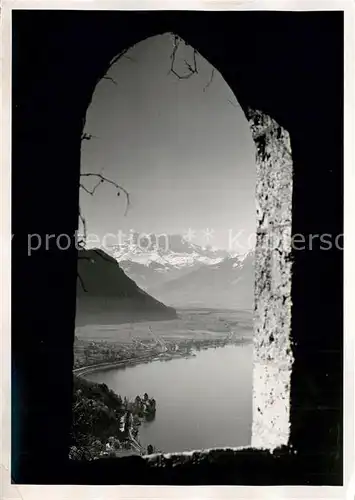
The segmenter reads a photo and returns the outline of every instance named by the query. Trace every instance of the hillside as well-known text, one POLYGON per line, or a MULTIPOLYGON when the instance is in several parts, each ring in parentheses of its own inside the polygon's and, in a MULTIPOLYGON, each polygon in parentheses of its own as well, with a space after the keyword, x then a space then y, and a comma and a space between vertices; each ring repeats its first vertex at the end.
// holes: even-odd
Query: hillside
MULTIPOLYGON (((126 453, 137 454, 137 440, 140 426, 142 422, 151 420, 155 417, 156 402, 146 394, 142 398, 138 395, 133 402, 121 397, 104 384, 99 384, 74 375, 73 382, 72 421, 70 436, 70 448, 69 455, 70 459, 89 460, 98 458, 122 456, 126 453)), ((147 450, 139 447, 138 454, 147 450)))
POLYGON ((151 289, 169 281, 179 278, 204 265, 198 262, 193 265, 189 265, 177 267, 168 264, 162 265, 157 262, 150 262, 147 264, 142 264, 134 261, 126 260, 120 260, 119 265, 124 271, 139 287, 148 292, 151 289))
POLYGON ((78 258, 77 301, 76 322, 77 326, 88 324, 115 324, 147 320, 161 320, 172 319, 176 317, 176 311, 160 302, 138 287, 135 282, 126 275, 115 259, 111 257, 101 250, 95 249, 79 250, 78 258))

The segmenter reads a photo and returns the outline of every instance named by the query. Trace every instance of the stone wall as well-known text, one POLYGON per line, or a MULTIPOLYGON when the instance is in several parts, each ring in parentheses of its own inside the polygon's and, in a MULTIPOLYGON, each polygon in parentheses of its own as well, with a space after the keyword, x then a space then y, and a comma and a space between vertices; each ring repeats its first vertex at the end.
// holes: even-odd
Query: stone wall
POLYGON ((276 121, 259 111, 248 109, 246 113, 256 146, 256 165, 257 171, 256 194, 257 216, 255 274, 254 342, 253 418, 252 447, 274 447, 287 444, 289 439, 290 387, 291 370, 293 360, 290 335, 291 323, 291 237, 292 211, 292 175, 293 171, 289 133, 278 125, 276 121))

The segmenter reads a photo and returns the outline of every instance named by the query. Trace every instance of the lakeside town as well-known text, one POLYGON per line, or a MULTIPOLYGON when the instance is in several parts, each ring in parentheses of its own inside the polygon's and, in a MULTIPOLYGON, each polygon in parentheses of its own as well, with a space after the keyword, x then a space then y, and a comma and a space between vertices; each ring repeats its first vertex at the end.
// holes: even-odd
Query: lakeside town
POLYGON ((87 373, 95 370, 96 366, 100 369, 120 366, 124 367, 149 362, 156 360, 167 361, 175 358, 196 356, 196 351, 205 349, 223 347, 227 345, 244 343, 246 339, 242 338, 237 338, 233 332, 229 332, 226 336, 221 336, 204 339, 183 338, 177 339, 176 338, 167 340, 157 335, 150 329, 155 340, 141 339, 133 337, 130 342, 118 342, 103 340, 88 340, 75 337, 74 350, 74 373, 81 374, 87 373))
MULTIPOLYGON (((126 90, 132 93, 133 102, 145 103, 130 135, 134 141, 134 149, 126 138, 120 143, 119 129, 133 123, 121 110, 135 110, 134 105, 127 108, 123 99, 116 114, 106 108, 106 96, 103 102, 104 114, 99 116, 101 93, 94 94, 83 132, 78 229, 81 236, 78 258, 73 373, 76 386, 74 405, 79 404, 81 412, 74 413, 79 432, 86 431, 88 456, 95 457, 126 448, 139 454, 152 452, 152 444, 166 451, 230 444, 230 438, 237 444, 249 440, 254 294, 254 244, 246 237, 239 241, 240 229, 251 235, 255 233, 255 152, 251 136, 248 144, 245 134, 251 130, 241 108, 228 105, 230 89, 206 60, 178 37, 166 33, 147 43, 146 51, 155 50, 162 80, 155 82, 170 99, 161 101, 160 93, 145 93, 131 69, 141 70, 141 64, 122 67, 118 57, 110 70, 117 72, 117 79, 106 75, 105 79, 129 83, 126 90), (212 76, 200 90, 192 83, 190 104, 186 106, 186 95, 179 103, 175 79, 182 64, 183 75, 190 63, 195 65, 198 58, 198 69, 212 76), (223 399, 224 426, 217 425, 220 404, 215 405, 216 395, 235 378, 240 395, 248 390, 242 410, 239 404, 230 406, 229 390, 223 399), (227 125, 220 144, 225 152, 225 138, 236 125, 239 134, 231 136, 229 155, 215 158, 221 128, 209 129, 216 121, 207 119, 215 114, 220 103, 220 121, 227 125), (239 192, 230 206, 231 177, 234 173, 239 192), (210 92, 217 90, 215 103, 209 98, 202 103, 200 98, 213 81, 210 92), (111 133, 104 125, 105 112, 109 110, 111 133), (211 187, 224 195, 222 201, 211 195, 211 187), (139 424, 151 419, 155 421, 140 428, 140 435, 144 448, 139 443, 139 424), (202 104, 199 112, 191 115, 190 108, 202 104), (235 163, 241 151, 250 154, 242 154, 237 172, 235 163), (110 194, 111 188, 118 197, 118 206, 110 194), (193 189, 187 189, 182 179, 188 179, 193 189), (106 172, 97 171, 103 160, 106 172), (241 435, 235 436, 236 419, 241 435), (101 137, 104 141, 89 141, 94 136, 101 137), (88 241, 88 234, 95 234, 95 241, 88 241), (84 427, 86 416, 92 424, 84 427), (165 78, 168 66, 172 77, 165 78), (120 220, 119 213, 130 216, 120 220), (202 147, 196 147, 197 135, 202 147), (139 373, 149 373, 140 380, 139 373), (132 379, 125 385, 124 376, 132 379), (135 399, 128 402, 126 393, 135 399), (197 431, 196 422, 203 422, 197 431), (110 245, 105 243, 110 233, 110 245), (118 240, 111 239, 117 232, 118 240), (95 444, 94 435, 101 444, 95 444)), ((115 104, 128 95, 121 89, 112 96, 115 104)), ((189 86, 190 79, 183 76, 182 85, 189 86)))
POLYGON ((179 358, 195 357, 200 350, 221 348, 230 345, 239 345, 252 340, 247 336, 237 335, 234 330, 204 333, 191 331, 180 336, 158 335, 150 326, 144 325, 145 336, 130 335, 126 338, 115 339, 85 338, 76 335, 74 345, 74 359, 73 376, 74 380, 73 403, 73 438, 70 455, 71 459, 94 459, 113 456, 122 456, 135 454, 142 455, 161 451, 152 444, 143 447, 139 440, 139 429, 143 422, 154 421, 160 403, 146 393, 142 396, 138 395, 132 400, 109 389, 106 384, 99 384, 85 379, 85 375, 92 372, 120 368, 158 361, 167 361, 179 358))

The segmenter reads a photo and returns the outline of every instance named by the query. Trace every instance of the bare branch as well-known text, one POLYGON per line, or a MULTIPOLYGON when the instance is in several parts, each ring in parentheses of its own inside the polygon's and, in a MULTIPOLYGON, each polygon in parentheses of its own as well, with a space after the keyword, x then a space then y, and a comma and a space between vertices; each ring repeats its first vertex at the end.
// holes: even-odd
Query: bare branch
POLYGON ((83 240, 80 241, 79 244, 83 242, 84 242, 84 246, 86 242, 87 232, 87 227, 86 220, 81 211, 80 204, 79 206, 79 217, 83 225, 83 230, 84 234, 83 236, 83 240))
POLYGON ((117 82, 111 77, 107 75, 103 76, 103 79, 105 79, 109 80, 116 85, 117 85, 117 82))
POLYGON ((174 74, 177 78, 181 80, 183 79, 187 79, 191 77, 194 73, 195 72, 190 72, 190 73, 183 75, 179 75, 172 67, 170 71, 170 72, 174 74))
POLYGON ((172 67, 175 60, 176 53, 180 44, 180 40, 178 36, 174 35, 173 46, 173 50, 171 55, 170 56, 170 57, 172 61, 172 67))
POLYGON ((130 57, 125 54, 123 54, 122 57, 124 57, 126 59, 132 61, 130 62, 135 62, 135 63, 137 62, 134 58, 130 57))
POLYGON ((211 76, 209 81, 206 85, 203 90, 204 93, 211 84, 213 80, 215 71, 215 68, 212 68, 211 76))
POLYGON ((80 187, 86 192, 91 195, 93 194, 92 191, 88 190, 82 183, 80 183, 80 187))
POLYGON ((196 51, 194 48, 193 55, 193 67, 185 58, 184 61, 187 67, 191 74, 196 73, 197 73, 197 68, 196 55, 196 51))
POLYGON ((194 48, 193 56, 194 64, 195 71, 197 72, 197 62, 196 60, 197 52, 194 48))
POLYGON ((125 195, 126 197, 126 207, 124 215, 126 215, 128 211, 130 204, 130 196, 127 190, 115 182, 110 179, 109 179, 101 174, 95 173, 81 173, 80 176, 83 177, 95 177, 99 179, 97 183, 93 188, 94 189, 90 190, 87 188, 81 183, 80 182, 80 187, 81 187, 89 194, 93 196, 95 192, 99 185, 105 182, 114 186, 117 190, 117 196, 121 196, 120 195, 122 191, 125 195))
POLYGON ((112 67, 121 57, 125 56, 125 55, 130 49, 130 47, 127 48, 123 50, 119 53, 111 60, 109 64, 109 68, 108 69, 112 67))
MULTIPOLYGON (((107 75, 107 73, 112 66, 122 57, 127 57, 125 58, 130 59, 126 54, 131 47, 128 47, 119 53, 111 60, 107 69, 106 73, 98 78, 96 83, 97 83, 102 79, 106 79, 110 80, 115 84, 117 85, 117 81, 116 83, 113 78, 107 75)), ((89 134, 83 133, 82 136, 82 140, 90 140, 92 136, 89 134)), ((83 119, 82 130, 84 130, 86 121, 86 115, 83 119)), ((92 95, 91 97, 88 106, 88 108, 92 100, 92 95)))
POLYGON ((198 73, 196 57, 197 52, 194 48, 193 53, 193 64, 190 64, 185 58, 184 60, 185 64, 189 71, 189 72, 182 75, 179 74, 175 69, 176 55, 181 42, 181 39, 176 35, 174 35, 173 46, 173 50, 171 56, 170 55, 171 60, 171 64, 170 68, 169 73, 173 73, 178 79, 188 79, 194 74, 198 73))
POLYGON ((111 77, 107 74, 109 70, 120 58, 124 57, 129 60, 134 61, 134 60, 126 55, 126 53, 132 48, 130 47, 127 48, 123 50, 114 57, 110 62, 106 72, 100 79, 106 79, 112 81, 116 86, 117 84, 117 82, 111 77))
MULTIPOLYGON (((90 191, 81 181, 78 186, 83 189, 88 194, 93 195, 100 184, 105 182, 111 184, 117 188, 117 197, 123 192, 126 197, 126 207, 124 215, 127 214, 130 203, 129 193, 124 188, 113 181, 105 177, 101 174, 89 173, 80 174, 80 177, 89 177, 89 176, 98 178, 98 181, 90 191)), ((87 227, 86 220, 81 211, 80 204, 79 206, 79 218, 83 226, 83 238, 77 241, 80 248, 85 248, 87 236, 87 227)), ((111 60, 107 72, 121 57, 125 57, 133 61, 134 60, 125 55, 131 48, 126 48, 118 54, 111 60)), ((87 140, 88 141, 97 137, 89 133, 82 132, 81 137, 81 141, 87 140)), ((98 81, 102 78, 112 81, 116 85, 118 84, 112 77, 108 76, 106 72, 98 81)), ((82 130, 84 130, 86 122, 86 115, 83 119, 82 130)), ((86 291, 85 287, 79 274, 78 277, 84 290, 86 291)))
POLYGON ((84 292, 88 292, 88 291, 85 287, 83 280, 78 271, 77 274, 77 278, 78 278, 82 288, 84 292))
POLYGON ((81 141, 85 140, 89 140, 88 141, 92 139, 93 138, 97 138, 97 136, 95 136, 89 133, 83 132, 81 137, 81 141))

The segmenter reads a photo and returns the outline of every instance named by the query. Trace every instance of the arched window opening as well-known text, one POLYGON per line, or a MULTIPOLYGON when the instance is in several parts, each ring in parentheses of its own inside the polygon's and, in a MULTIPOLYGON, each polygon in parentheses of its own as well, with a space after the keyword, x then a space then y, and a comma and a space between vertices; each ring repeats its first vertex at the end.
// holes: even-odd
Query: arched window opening
POLYGON ((292 163, 289 134, 272 119, 260 111, 249 109, 244 113, 222 75, 200 54, 176 35, 167 33, 144 40, 117 56, 95 90, 87 115, 82 137, 79 228, 81 247, 78 263, 77 303, 72 458, 177 452, 225 447, 256 446, 274 447, 288 442, 289 387, 292 358, 290 343, 291 293, 291 223, 292 163), (97 427, 81 425, 83 415, 86 422, 96 417, 97 427))

